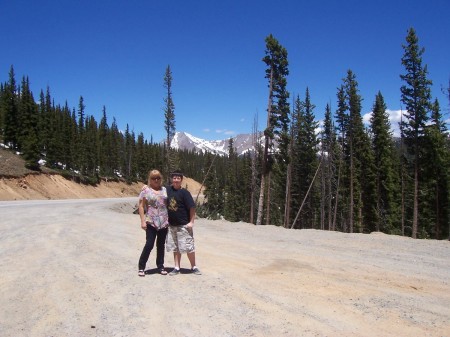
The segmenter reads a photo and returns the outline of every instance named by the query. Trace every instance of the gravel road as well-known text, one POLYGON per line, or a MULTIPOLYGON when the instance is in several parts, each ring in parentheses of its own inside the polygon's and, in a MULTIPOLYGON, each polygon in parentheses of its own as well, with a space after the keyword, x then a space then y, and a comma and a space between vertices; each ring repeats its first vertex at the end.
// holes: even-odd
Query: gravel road
MULTIPOLYGON (((243 223, 197 219, 194 227, 197 249, 197 262, 204 275, 190 275, 187 257, 182 257, 182 273, 174 277, 155 274, 155 258, 153 251, 147 266, 148 274, 143 278, 137 277, 137 261, 145 240, 145 233, 140 229, 138 216, 130 212, 137 199, 53 200, 0 202, 0 336, 378 336, 450 336, 450 241, 418 240, 380 234, 351 234, 312 230, 289 230, 272 226, 255 226, 243 223)), ((173 265, 173 257, 166 252, 166 267, 170 270, 173 265)))

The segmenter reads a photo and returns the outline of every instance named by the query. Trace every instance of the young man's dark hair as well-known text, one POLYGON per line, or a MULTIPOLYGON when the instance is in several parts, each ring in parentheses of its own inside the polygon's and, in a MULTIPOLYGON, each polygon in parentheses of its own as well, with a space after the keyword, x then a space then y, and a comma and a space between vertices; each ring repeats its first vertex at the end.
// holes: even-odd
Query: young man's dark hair
POLYGON ((171 177, 178 176, 182 178, 183 178, 183 174, 180 170, 177 170, 173 171, 170 175, 171 177))

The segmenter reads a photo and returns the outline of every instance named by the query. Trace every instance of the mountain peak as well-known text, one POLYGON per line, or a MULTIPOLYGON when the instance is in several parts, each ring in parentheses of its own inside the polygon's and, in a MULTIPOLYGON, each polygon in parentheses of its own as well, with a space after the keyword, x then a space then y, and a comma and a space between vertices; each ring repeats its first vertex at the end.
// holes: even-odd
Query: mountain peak
MULTIPOLYGON (((186 132, 176 132, 171 142, 171 147, 175 149, 188 150, 192 150, 203 153, 207 152, 223 156, 228 155, 228 150, 229 138, 222 140, 215 140, 209 141, 194 136, 186 132)), ((252 134, 240 134, 232 138, 234 146, 238 155, 242 155, 249 151, 254 152, 254 147, 252 143, 252 134)), ((261 142, 261 135, 257 140, 261 142)))

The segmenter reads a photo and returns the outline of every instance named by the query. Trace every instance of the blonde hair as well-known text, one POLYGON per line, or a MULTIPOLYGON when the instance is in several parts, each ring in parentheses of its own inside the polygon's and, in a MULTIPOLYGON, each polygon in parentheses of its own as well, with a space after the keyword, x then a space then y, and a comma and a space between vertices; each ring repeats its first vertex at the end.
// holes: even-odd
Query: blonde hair
POLYGON ((161 181, 163 181, 163 177, 159 170, 153 169, 155 170, 150 170, 148 173, 148 183, 150 183, 151 178, 154 177, 160 177, 161 179, 161 181))

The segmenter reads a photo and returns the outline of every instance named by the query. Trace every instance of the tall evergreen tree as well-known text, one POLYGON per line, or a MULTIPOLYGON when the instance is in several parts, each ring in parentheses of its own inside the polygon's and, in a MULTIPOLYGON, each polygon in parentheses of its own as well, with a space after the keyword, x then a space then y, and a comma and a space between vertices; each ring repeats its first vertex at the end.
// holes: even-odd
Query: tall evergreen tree
POLYGON ((65 115, 61 108, 56 109, 52 100, 49 87, 48 86, 44 98, 41 94, 40 113, 41 122, 39 123, 40 145, 41 150, 46 156, 46 165, 50 167, 59 167, 59 164, 62 163, 62 159, 65 155, 65 149, 64 138, 66 137, 65 132, 65 115))
POLYGON ((314 188, 310 189, 311 184, 314 184, 313 180, 318 164, 317 146, 318 142, 316 131, 318 123, 315 119, 314 111, 315 105, 311 103, 309 90, 307 87, 304 102, 300 101, 298 96, 295 103, 294 115, 296 113, 293 136, 294 140, 293 145, 293 188, 296 192, 295 198, 293 198, 293 210, 295 215, 299 209, 300 205, 305 201, 301 216, 297 220, 299 228, 311 228, 315 227, 315 223, 314 214, 316 210, 317 192, 314 188))
POLYGON ((108 123, 107 119, 106 108, 107 107, 103 106, 102 113, 102 117, 99 124, 98 131, 99 134, 98 139, 98 144, 99 148, 98 150, 100 171, 100 175, 112 176, 112 173, 108 158, 112 151, 110 141, 110 132, 108 123))
POLYGON ((363 124, 361 114, 361 103, 362 99, 359 93, 358 85, 355 74, 349 69, 346 77, 343 81, 344 83, 338 90, 338 106, 336 117, 342 154, 342 159, 339 164, 335 210, 335 216, 334 223, 339 213, 341 221, 340 225, 342 230, 352 232, 356 231, 360 232, 366 230, 371 231, 375 226, 375 209, 372 205, 375 197, 375 187, 373 183, 374 166, 373 165, 373 156, 368 135, 363 124), (337 205, 339 200, 339 210, 337 205))
POLYGON ((133 161, 134 163, 134 136, 132 132, 130 132, 129 126, 127 123, 124 137, 123 152, 123 157, 122 155, 123 163, 122 161, 123 172, 126 176, 128 181, 132 181, 136 178, 133 177, 134 166, 133 161))
POLYGON ((337 146, 337 143, 335 127, 332 119, 330 106, 328 103, 326 106, 324 117, 323 129, 321 133, 321 144, 322 150, 321 150, 323 165, 322 164, 323 185, 322 190, 323 195, 322 197, 324 210, 323 215, 323 222, 328 230, 334 230, 333 223, 333 212, 334 206, 332 202, 335 196, 336 182, 336 164, 339 157, 337 146))
POLYGON ((165 169, 167 178, 169 183, 169 178, 170 172, 177 168, 179 164, 179 160, 176 158, 177 152, 171 150, 171 142, 174 136, 176 131, 175 112, 175 106, 173 100, 172 87, 172 83, 173 79, 171 70, 170 65, 168 65, 165 72, 164 81, 164 87, 166 90, 166 95, 164 99, 165 106, 164 109, 164 115, 165 119, 164 126, 166 133, 165 152, 166 150, 165 159, 165 169))
POLYGON ((350 215, 352 219, 350 223, 350 232, 356 230, 360 232, 365 231, 374 231, 376 220, 376 214, 373 200, 376 199, 375 193, 374 174, 374 162, 372 150, 369 137, 363 124, 361 113, 361 103, 362 99, 359 93, 358 85, 355 74, 349 69, 346 81, 347 92, 349 111, 349 126, 350 184, 350 204, 354 205, 350 209, 350 215))
MULTIPOLYGON (((261 184, 256 225, 261 225, 263 216, 264 204, 264 195, 267 188, 270 192, 270 184, 269 179, 274 159, 273 148, 273 143, 276 132, 280 137, 279 141, 282 142, 281 146, 287 151, 289 137, 286 133, 289 122, 288 92, 286 90, 287 81, 286 78, 289 73, 288 67, 287 50, 270 34, 266 39, 266 55, 263 60, 267 67, 265 78, 269 80, 268 88, 269 86, 267 117, 267 126, 264 131, 265 141, 264 152, 262 160, 262 167, 261 184)), ((270 199, 265 203, 268 211, 270 208, 270 199)), ((271 219, 266 215, 266 224, 271 219)))
POLYGON ((237 155, 234 146, 233 138, 230 138, 228 142, 228 158, 226 166, 226 181, 225 186, 224 215, 227 220, 235 222, 240 220, 239 217, 239 195, 238 195, 240 188, 238 183, 237 160, 237 155))
POLYGON ((87 144, 85 135, 86 131, 85 126, 85 121, 86 117, 85 110, 86 107, 84 103, 84 98, 80 95, 77 114, 78 118, 77 127, 77 139, 75 149, 76 147, 76 160, 77 166, 82 175, 86 173, 87 160, 86 155, 86 146, 87 144))
POLYGON ((376 175, 376 208, 377 214, 376 231, 382 231, 386 233, 391 233, 393 229, 397 216, 397 202, 398 198, 397 187, 395 176, 396 169, 394 160, 395 154, 389 117, 382 94, 379 91, 375 99, 372 116, 370 121, 372 134, 372 145, 374 154, 376 175))
POLYGON ((39 118, 38 122, 39 142, 39 146, 42 152, 45 153, 47 162, 49 166, 53 166, 55 162, 56 158, 56 149, 53 143, 56 142, 57 132, 58 130, 56 124, 56 117, 53 113, 52 109, 50 91, 49 87, 47 87, 46 95, 41 89, 39 104, 39 118))
POLYGON ((149 171, 148 166, 149 168, 148 163, 149 164, 147 160, 145 147, 146 147, 144 136, 145 135, 141 132, 137 137, 136 148, 135 159, 136 157, 136 178, 140 181, 141 181, 145 182, 147 178, 147 172, 149 171))
POLYGON ((3 141, 4 128, 5 122, 5 118, 6 104, 7 104, 6 100, 6 96, 5 89, 3 83, 0 82, 0 141, 3 141))
POLYGON ((83 96, 80 96, 79 100, 78 109, 78 126, 80 130, 83 130, 85 126, 85 121, 86 117, 85 110, 86 107, 84 103, 84 99, 83 96))
POLYGON ((70 110, 70 109, 66 100, 64 107, 61 110, 63 115, 62 124, 63 133, 62 134, 63 141, 62 142, 63 147, 62 156, 60 160, 66 170, 75 169, 75 164, 76 156, 75 152, 76 148, 75 145, 77 138, 77 126, 75 117, 74 112, 70 110))
POLYGON ((412 174, 414 183, 413 194, 412 238, 417 238, 418 231, 420 182, 421 153, 423 146, 425 127, 429 119, 428 113, 430 108, 431 90, 432 81, 427 78, 428 73, 427 66, 422 64, 422 56, 425 50, 419 46, 418 38, 414 29, 410 27, 406 39, 406 45, 403 45, 404 53, 402 60, 402 64, 405 68, 405 74, 400 75, 401 80, 405 83, 401 86, 401 101, 405 105, 406 109, 404 116, 406 120, 402 122, 402 128, 406 147, 411 156, 412 174))
POLYGON ((349 70, 347 74, 347 78, 345 80, 346 93, 348 101, 349 115, 349 124, 347 136, 348 141, 346 150, 347 164, 349 171, 348 181, 349 191, 349 231, 351 234, 354 230, 355 204, 355 199, 359 193, 359 183, 356 170, 357 165, 355 155, 356 129, 359 125, 358 117, 360 117, 361 105, 361 99, 357 91, 357 83, 354 74, 349 70))
POLYGON ((4 143, 9 146, 13 149, 17 149, 18 143, 19 119, 18 102, 17 89, 14 69, 11 65, 9 75, 9 80, 5 87, 4 100, 5 104, 4 111, 4 143))
POLYGON ((86 174, 91 177, 96 177, 91 181, 97 183, 98 181, 98 174, 99 162, 97 148, 98 150, 98 128, 96 120, 93 116, 89 116, 86 118, 85 129, 86 127, 85 138, 86 144, 85 148, 86 166, 86 174))
POLYGON ((426 233, 434 239, 442 239, 448 237, 449 205, 450 197, 449 193, 450 163, 450 153, 448 145, 448 140, 447 127, 440 111, 440 106, 437 98, 432 105, 431 110, 431 117, 429 125, 425 128, 426 137, 422 173, 423 171, 423 183, 426 187, 424 191, 422 199, 426 205, 422 222, 424 223, 426 233))
POLYGON ((71 140, 70 147, 71 158, 70 159, 72 164, 67 168, 80 172, 81 168, 80 153, 81 152, 80 135, 79 126, 77 121, 77 117, 76 113, 75 108, 72 108, 71 114, 70 129, 71 134, 70 137, 71 140))
POLYGON ((286 182, 285 199, 283 221, 283 226, 289 229, 291 221, 292 205, 293 183, 294 179, 293 174, 294 158, 293 154, 294 150, 294 139, 296 120, 296 116, 295 111, 296 105, 294 100, 293 103, 293 110, 291 115, 290 136, 290 141, 288 149, 288 154, 287 154, 290 159, 287 164, 286 177, 286 182))
POLYGON ((122 136, 118 128, 117 123, 114 117, 111 125, 110 132, 110 138, 109 142, 111 146, 111 152, 109 158, 109 165, 110 169, 114 175, 122 175, 121 159, 122 157, 122 136))
POLYGON ((39 166, 38 162, 40 158, 40 154, 38 144, 38 110, 29 86, 29 79, 24 77, 22 83, 20 96, 19 111, 20 120, 19 121, 20 126, 18 134, 18 144, 22 152, 28 168, 34 170, 39 170, 39 166))
POLYGON ((343 183, 346 172, 345 160, 344 155, 348 140, 346 136, 349 128, 349 124, 348 107, 344 85, 342 85, 338 88, 337 97, 338 101, 337 103, 336 120, 337 126, 336 124, 337 137, 339 145, 339 155, 337 161, 338 165, 337 172, 337 182, 335 200, 333 219, 333 230, 339 229, 345 231, 348 226, 346 219, 348 218, 347 213, 348 215, 348 184, 343 183), (342 220, 338 225, 338 215, 342 220))

